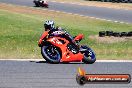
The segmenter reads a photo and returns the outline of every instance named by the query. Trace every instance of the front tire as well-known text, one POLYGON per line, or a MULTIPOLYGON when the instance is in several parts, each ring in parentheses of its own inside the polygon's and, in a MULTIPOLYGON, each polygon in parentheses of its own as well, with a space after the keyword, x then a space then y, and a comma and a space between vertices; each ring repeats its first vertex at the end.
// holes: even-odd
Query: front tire
POLYGON ((33 1, 35 5, 35 7, 40 7, 39 2, 37 1, 33 1))
POLYGON ((58 48, 54 46, 50 45, 45 45, 47 46, 42 46, 41 49, 41 53, 43 57, 46 61, 46 62, 56 64, 60 62, 61 58, 61 54, 58 48))

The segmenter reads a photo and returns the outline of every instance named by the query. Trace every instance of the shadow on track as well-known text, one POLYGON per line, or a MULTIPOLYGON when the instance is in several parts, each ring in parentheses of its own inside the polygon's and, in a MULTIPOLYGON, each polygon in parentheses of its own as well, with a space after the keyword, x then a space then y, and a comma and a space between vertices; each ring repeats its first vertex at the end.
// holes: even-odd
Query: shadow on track
MULTIPOLYGON (((66 62, 61 62, 58 64, 86 64, 82 62, 68 62, 70 63, 66 62)), ((31 61, 29 62, 41 63, 51 64, 52 63, 48 63, 45 61, 31 61)))

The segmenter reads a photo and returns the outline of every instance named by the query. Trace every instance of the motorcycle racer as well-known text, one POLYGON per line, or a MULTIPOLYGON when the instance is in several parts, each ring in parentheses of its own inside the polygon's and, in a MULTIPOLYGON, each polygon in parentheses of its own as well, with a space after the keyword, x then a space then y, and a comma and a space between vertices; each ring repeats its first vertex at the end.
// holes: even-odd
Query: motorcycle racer
POLYGON ((45 31, 49 31, 49 35, 52 36, 59 36, 65 38, 70 41, 73 41, 74 38, 65 30, 58 26, 55 28, 55 27, 54 23, 55 25, 54 21, 50 20, 46 21, 45 20, 44 27, 45 31))
POLYGON ((40 4, 41 3, 42 5, 42 3, 46 4, 47 2, 47 0, 38 0, 40 4))
POLYGON ((79 42, 77 45, 76 41, 81 41, 83 38, 83 34, 80 34, 78 35, 74 38, 67 32, 60 27, 55 27, 54 22, 54 21, 49 20, 44 23, 44 28, 45 30, 41 36, 38 42, 38 46, 41 47, 41 53, 43 57, 46 61, 46 62, 51 63, 68 62, 74 62, 74 61, 87 63, 90 64, 94 63, 96 60, 95 54, 93 50, 88 46, 84 45, 79 45, 79 42))
POLYGON ((48 8, 49 4, 48 6, 47 0, 35 0, 32 2, 35 3, 36 8, 37 7, 44 7, 48 8))

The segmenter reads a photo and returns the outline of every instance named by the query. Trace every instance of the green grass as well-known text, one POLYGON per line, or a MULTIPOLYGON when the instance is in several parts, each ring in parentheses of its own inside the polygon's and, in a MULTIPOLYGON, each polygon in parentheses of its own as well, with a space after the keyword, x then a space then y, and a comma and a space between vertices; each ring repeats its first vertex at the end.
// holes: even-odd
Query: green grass
POLYGON ((99 43, 94 40, 89 39, 89 35, 97 35, 99 31, 104 30, 123 31, 131 31, 132 29, 132 25, 130 24, 125 24, 115 23, 103 21, 92 19, 76 16, 69 15, 60 13, 54 13, 54 15, 53 15, 50 13, 45 16, 37 14, 27 13, 22 14, 9 11, 0 10, 0 58, 23 58, 42 58, 42 57, 40 53, 40 49, 38 46, 38 42, 37 42, 43 31, 43 21, 49 19, 53 19, 57 23, 56 25, 62 26, 62 27, 67 29, 73 36, 79 34, 79 33, 83 33, 85 35, 85 39, 80 43, 85 44, 86 44, 90 46, 96 52, 97 58, 98 59, 132 59, 132 42, 130 39, 130 41, 115 43, 110 44, 106 43, 99 43))

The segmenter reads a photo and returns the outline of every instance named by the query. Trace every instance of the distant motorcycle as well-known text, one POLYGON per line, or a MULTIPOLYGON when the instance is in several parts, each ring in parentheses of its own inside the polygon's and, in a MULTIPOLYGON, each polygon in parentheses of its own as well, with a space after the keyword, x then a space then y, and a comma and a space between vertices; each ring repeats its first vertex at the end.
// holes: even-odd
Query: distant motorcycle
MULTIPOLYGON (((85 45, 77 45, 73 42, 69 41, 68 39, 57 36, 50 36, 49 31, 45 31, 40 38, 38 44, 40 48, 41 46, 41 53, 43 57, 46 61, 46 62, 51 63, 69 62, 83 62, 89 64, 91 64, 95 62, 96 60, 95 54, 93 50, 89 47, 85 45)), ((83 35, 81 34, 79 34, 79 35, 75 37, 73 41, 81 41, 83 39, 83 35)))
POLYGON ((49 6, 47 2, 39 0, 34 0, 33 3, 34 3, 36 7, 43 7, 48 8, 49 6))

